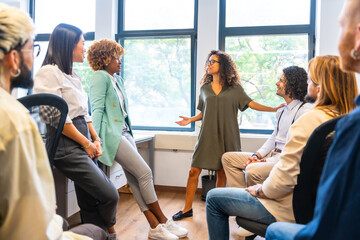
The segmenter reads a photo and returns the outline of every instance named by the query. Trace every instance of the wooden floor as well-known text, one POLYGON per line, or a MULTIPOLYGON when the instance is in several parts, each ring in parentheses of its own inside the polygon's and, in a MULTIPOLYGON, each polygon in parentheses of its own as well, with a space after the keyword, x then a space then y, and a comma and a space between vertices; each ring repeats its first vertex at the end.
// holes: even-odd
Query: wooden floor
MULTIPOLYGON (((117 222, 115 226, 118 237, 119 240, 145 240, 149 239, 148 236, 149 226, 144 216, 140 211, 132 195, 128 193, 120 193, 120 197, 118 205, 117 218, 117 222)), ((176 221, 176 223, 188 229, 189 233, 187 238, 182 238, 185 240, 189 239, 194 240, 207 240, 208 238, 207 226, 205 208, 205 202, 201 200, 200 193, 196 193, 195 199, 193 205, 194 216, 190 218, 186 218, 180 221, 176 221)), ((158 196, 160 205, 165 215, 170 218, 183 207, 185 195, 185 190, 178 190, 176 191, 167 189, 167 190, 157 188, 156 192, 158 196)), ((238 227, 233 217, 230 217, 230 240, 243 240, 245 239, 234 234, 238 227)), ((76 226, 80 221, 80 217, 78 213, 68 219, 70 226, 76 226)), ((264 238, 258 237, 254 240, 264 240, 264 238)))
MULTIPOLYGON (((134 240, 141 240, 148 239, 148 234, 149 226, 144 216, 140 211, 131 194, 121 193, 118 207, 116 229, 119 239, 134 240)), ((184 219, 175 223, 188 229, 189 233, 188 238, 184 238, 182 239, 201 240, 207 240, 208 237, 205 208, 205 202, 201 200, 200 193, 197 193, 193 205, 194 217, 184 219)), ((165 215, 169 218, 175 213, 182 209, 184 203, 185 191, 171 191, 157 190, 160 205, 165 215)), ((235 231, 237 228, 234 218, 230 218, 230 232, 235 231)), ((235 236, 234 234, 231 234, 230 240, 243 240, 244 238, 235 236)))

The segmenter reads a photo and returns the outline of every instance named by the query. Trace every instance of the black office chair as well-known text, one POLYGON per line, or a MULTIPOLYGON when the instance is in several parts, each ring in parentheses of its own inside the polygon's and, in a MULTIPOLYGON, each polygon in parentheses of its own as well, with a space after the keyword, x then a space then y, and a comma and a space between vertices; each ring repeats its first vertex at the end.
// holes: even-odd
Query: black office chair
POLYGON ((314 131, 310 137, 303 153, 300 165, 300 174, 298 175, 297 184, 294 189, 293 202, 293 209, 296 223, 306 224, 312 220, 314 212, 317 190, 321 175, 328 151, 334 139, 334 131, 336 123, 346 115, 341 115, 322 124, 317 128, 314 131))
MULTIPOLYGON (((293 202, 293 209, 296 223, 305 224, 309 222, 312 219, 314 211, 317 189, 328 151, 333 141, 334 135, 333 133, 338 120, 339 120, 346 115, 341 115, 323 123, 314 130, 308 140, 303 153, 300 164, 300 174, 298 175, 297 184, 294 189, 293 202)), ((258 235, 265 237, 267 226, 267 224, 258 223, 244 218, 236 217, 237 224, 251 232, 255 233, 255 235, 244 238, 247 240, 252 240, 258 235)))
POLYGON ((34 94, 17 99, 29 110, 32 117, 34 118, 38 125, 40 133, 42 136, 45 143, 51 167, 53 167, 53 163, 59 139, 62 133, 68 111, 68 107, 66 102, 61 98, 55 95, 51 94, 34 94))

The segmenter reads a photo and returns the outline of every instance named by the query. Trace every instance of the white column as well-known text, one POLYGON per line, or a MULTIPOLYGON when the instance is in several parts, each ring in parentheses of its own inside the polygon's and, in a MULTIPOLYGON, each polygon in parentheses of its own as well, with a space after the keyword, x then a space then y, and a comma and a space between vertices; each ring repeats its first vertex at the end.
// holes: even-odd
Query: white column
POLYGON ((316 27, 316 56, 323 55, 339 55, 337 47, 340 28, 339 21, 338 23, 339 16, 341 12, 344 1, 342 0, 317 0, 316 27))
MULTIPOLYGON (((196 107, 198 102, 198 98, 200 89, 200 81, 204 73, 204 69, 206 58, 211 50, 218 49, 219 29, 219 0, 198 0, 198 22, 197 55, 196 80, 196 107)), ((198 133, 200 128, 199 129, 200 122, 198 121, 195 128, 196 133, 198 133)))
MULTIPOLYGON (((339 55, 338 48, 337 49, 338 44, 339 36, 340 31, 339 18, 344 2, 343 0, 317 0, 316 23, 316 49, 315 54, 316 56, 327 55, 339 55)), ((356 73, 357 79, 358 87, 360 90, 360 75, 356 73)))
POLYGON ((96 0, 96 6, 95 29, 95 40, 99 40, 105 38, 111 39, 115 40, 115 35, 117 32, 118 9, 118 1, 116 0, 96 0))

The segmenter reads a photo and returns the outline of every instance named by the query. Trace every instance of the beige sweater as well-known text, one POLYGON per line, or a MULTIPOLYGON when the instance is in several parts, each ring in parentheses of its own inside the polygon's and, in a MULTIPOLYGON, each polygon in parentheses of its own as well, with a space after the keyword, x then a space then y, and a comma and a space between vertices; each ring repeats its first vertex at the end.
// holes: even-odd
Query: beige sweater
POLYGON ((316 128, 322 123, 331 119, 323 110, 313 109, 306 113, 291 126, 287 136, 286 143, 277 163, 273 168, 269 176, 263 184, 262 190, 269 199, 259 199, 266 209, 275 217, 277 221, 290 222, 295 222, 292 204, 293 194, 293 190, 297 182, 297 177, 300 172, 300 165, 301 157, 308 139, 315 128, 316 128))

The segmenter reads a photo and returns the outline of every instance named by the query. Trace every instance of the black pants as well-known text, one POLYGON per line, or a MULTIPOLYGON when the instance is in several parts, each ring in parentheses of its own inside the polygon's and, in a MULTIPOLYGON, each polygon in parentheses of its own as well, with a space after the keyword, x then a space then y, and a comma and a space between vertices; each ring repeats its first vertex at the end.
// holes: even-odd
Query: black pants
MULTIPOLYGON (((55 157, 54 162, 55 167, 59 169, 65 176, 74 181, 76 194, 81 216, 83 223, 91 223, 105 229, 114 225, 116 221, 116 214, 118 199, 119 198, 117 190, 107 177, 98 167, 95 162, 91 159, 80 145, 66 136, 62 135, 60 138, 59 143, 55 157)), ((72 119, 73 123, 80 133, 81 133, 90 140, 90 136, 88 126, 83 116, 72 119)))

